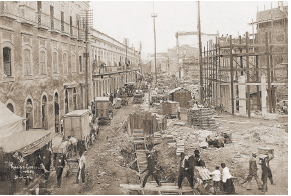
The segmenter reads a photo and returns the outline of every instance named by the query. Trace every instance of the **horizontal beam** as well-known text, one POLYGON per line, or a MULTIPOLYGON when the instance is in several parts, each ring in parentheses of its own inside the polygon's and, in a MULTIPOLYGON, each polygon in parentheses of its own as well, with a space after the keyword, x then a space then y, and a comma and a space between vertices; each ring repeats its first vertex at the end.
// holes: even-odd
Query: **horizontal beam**
MULTIPOLYGON (((233 49, 236 48, 242 48, 246 47, 246 44, 234 44, 232 45, 233 49)), ((250 43, 249 48, 256 47, 265 47, 265 44, 251 44, 250 43)), ((288 44, 282 43, 283 44, 279 43, 272 43, 274 44, 269 44, 269 46, 288 46, 288 44)), ((218 45, 219 48, 230 48, 230 46, 228 45, 218 45)))
POLYGON ((162 191, 171 192, 180 193, 193 192, 193 188, 192 190, 191 187, 187 186, 183 186, 183 189, 178 189, 178 186, 165 186, 157 187, 157 185, 155 184, 148 184, 143 188, 141 188, 141 185, 127 184, 120 184, 120 188, 126 189, 129 190, 135 190, 152 191, 159 191, 164 192, 162 191))
MULTIPOLYGON (((267 83, 264 84, 260 83, 235 83, 232 85, 254 85, 252 86, 260 85, 258 86, 263 85, 267 85, 267 83)), ((271 83, 271 85, 278 86, 286 85, 286 83, 271 83)), ((222 82, 224 83, 220 83, 220 85, 223 85, 227 86, 231 84, 230 82, 222 82)))

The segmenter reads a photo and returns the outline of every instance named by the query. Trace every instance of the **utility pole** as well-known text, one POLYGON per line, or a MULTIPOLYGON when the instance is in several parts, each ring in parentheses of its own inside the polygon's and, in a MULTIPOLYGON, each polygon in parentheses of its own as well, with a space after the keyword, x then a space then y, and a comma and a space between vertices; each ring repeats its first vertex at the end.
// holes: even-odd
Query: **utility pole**
POLYGON ((86 45, 85 52, 83 55, 83 56, 86 60, 85 71, 85 108, 88 108, 89 99, 88 92, 88 59, 89 55, 88 50, 88 42, 89 28, 92 28, 93 26, 93 17, 92 10, 83 10, 82 13, 83 25, 83 29, 85 32, 85 41, 86 45))
POLYGON ((155 18, 157 17, 157 13, 154 12, 154 1, 153 4, 153 14, 152 12, 151 17, 153 17, 154 31, 154 42, 155 56, 155 71, 156 81, 155 86, 157 86, 157 76, 156 61, 156 40, 155 25, 155 18))
POLYGON ((128 40, 129 39, 125 38, 126 46, 126 56, 125 60, 126 72, 126 84, 127 82, 127 50, 128 40))
POLYGON ((199 57, 200 73, 200 104, 203 104, 203 73, 202 56, 202 51, 201 36, 201 32, 200 15, 200 1, 197 1, 198 7, 198 24, 197 29, 198 27, 198 32, 199 48, 199 57))

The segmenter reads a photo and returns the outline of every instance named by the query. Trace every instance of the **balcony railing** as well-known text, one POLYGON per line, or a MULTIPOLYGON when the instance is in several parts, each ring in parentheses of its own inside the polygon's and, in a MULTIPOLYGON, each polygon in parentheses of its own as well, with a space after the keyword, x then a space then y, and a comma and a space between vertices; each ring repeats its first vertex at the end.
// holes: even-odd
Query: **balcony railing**
POLYGON ((78 29, 76 27, 70 26, 70 35, 72 39, 76 39, 78 36, 78 29))
POLYGON ((45 29, 43 30, 48 30, 51 26, 50 22, 51 24, 51 21, 49 15, 45 14, 41 12, 37 12, 37 16, 38 20, 37 19, 38 24, 38 28, 45 29))
POLYGON ((36 17, 36 13, 35 13, 34 9, 31 8, 25 5, 21 5, 19 6, 20 10, 20 15, 22 25, 23 24, 31 25, 35 25, 37 21, 36 17))
POLYGON ((0 12, 0 16, 3 17, 7 18, 9 20, 16 20, 18 16, 19 11, 18 8, 19 8, 17 2, 9 1, 1 1, 0 4, 1 5, 0 10, 1 8, 0 12))
POLYGON ((60 33, 61 29, 61 25, 60 21, 54 18, 49 19, 51 20, 51 31, 56 33, 60 33))
POLYGON ((103 74, 116 72, 125 71, 125 66, 96 66, 94 70, 93 69, 93 74, 103 74))
POLYGON ((62 21, 61 22, 61 32, 62 36, 69 36, 70 32, 70 25, 62 21))

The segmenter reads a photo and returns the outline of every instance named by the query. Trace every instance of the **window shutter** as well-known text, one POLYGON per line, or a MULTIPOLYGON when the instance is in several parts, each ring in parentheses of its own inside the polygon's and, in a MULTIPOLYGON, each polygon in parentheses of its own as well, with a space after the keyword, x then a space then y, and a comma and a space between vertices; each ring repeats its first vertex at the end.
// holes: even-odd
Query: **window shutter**
POLYGON ((24 70, 25 75, 31 75, 30 59, 30 51, 27 49, 25 49, 24 52, 24 68, 25 72, 24 70))
POLYGON ((46 52, 42 51, 40 53, 40 64, 41 74, 46 74, 45 59, 45 53, 46 52))
POLYGON ((11 70, 11 49, 6 47, 4 48, 3 49, 3 57, 4 71, 5 75, 10 76, 12 75, 11 70))
POLYGON ((10 76, 11 76, 11 63, 9 62, 5 62, 4 65, 4 71, 5 75, 10 76))

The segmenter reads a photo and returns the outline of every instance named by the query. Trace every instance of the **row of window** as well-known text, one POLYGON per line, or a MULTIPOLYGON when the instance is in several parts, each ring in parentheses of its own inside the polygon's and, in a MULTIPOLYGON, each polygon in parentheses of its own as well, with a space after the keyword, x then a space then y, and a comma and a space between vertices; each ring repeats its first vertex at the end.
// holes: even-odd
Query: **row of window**
MULTIPOLYGON (((12 70, 12 62, 11 60, 12 56, 11 51, 12 49, 8 47, 4 47, 3 50, 3 66, 4 74, 7 76, 11 76, 13 75, 12 70)), ((32 61, 31 50, 29 49, 24 49, 23 52, 23 61, 24 75, 32 75, 32 64, 31 59, 32 61)), ((39 53, 39 58, 40 74, 44 75, 47 74, 47 66, 46 51, 42 50, 39 53)), ((57 52, 53 52, 52 59, 52 64, 53 72, 54 74, 58 74, 58 54, 57 52)), ((62 62, 64 74, 67 75, 68 73, 68 54, 64 53, 62 57, 62 62)), ((73 73, 76 72, 76 55, 72 53, 71 58, 71 69, 73 73)), ((82 56, 80 55, 78 59, 79 67, 79 71, 83 73, 83 65, 85 62, 82 63, 82 56)), ((83 62, 85 59, 84 57, 83 62)))

